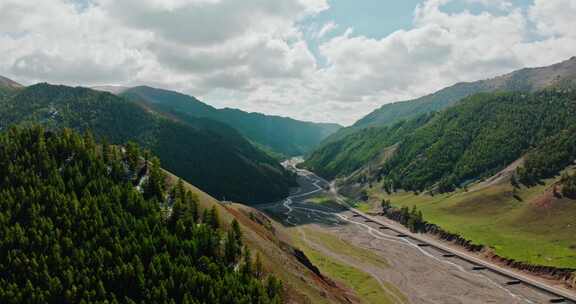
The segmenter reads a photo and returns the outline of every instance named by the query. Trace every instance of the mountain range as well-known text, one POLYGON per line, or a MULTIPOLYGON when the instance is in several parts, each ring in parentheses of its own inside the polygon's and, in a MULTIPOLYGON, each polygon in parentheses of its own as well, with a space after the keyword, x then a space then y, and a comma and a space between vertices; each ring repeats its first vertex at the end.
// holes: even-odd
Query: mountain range
POLYGON ((173 91, 143 86, 129 88, 123 87, 110 86, 106 87, 95 87, 99 90, 105 90, 165 113, 184 121, 200 118, 207 118, 222 122, 236 129, 253 143, 274 155, 283 156, 298 156, 308 153, 327 137, 342 127, 336 124, 304 122, 285 117, 266 115, 258 113, 249 113, 241 110, 228 108, 217 109, 203 102, 192 96, 173 91))
MULTIPOLYGON (((528 68, 490 79, 473 82, 456 84, 432 94, 413 100, 385 105, 366 116, 350 127, 344 128, 327 138, 307 159, 305 166, 328 178, 348 175, 369 163, 373 165, 378 164, 388 155, 393 144, 400 143, 403 138, 429 121, 436 111, 441 118, 453 112, 446 113, 441 111, 456 105, 470 96, 481 93, 514 92, 534 93, 546 88, 561 87, 573 87, 576 83, 576 56, 566 61, 546 67, 536 68, 528 68), (393 137, 387 133, 394 133, 393 137)), ((486 101, 491 98, 485 96, 486 101)))
POLYGON ((50 129, 71 128, 80 131, 90 130, 98 138, 103 138, 114 144, 124 144, 132 140, 150 150, 161 158, 166 168, 214 196, 220 198, 244 202, 250 204, 277 200, 288 194, 289 187, 294 184, 292 176, 279 165, 277 161, 253 145, 234 129, 225 124, 213 120, 202 118, 189 119, 184 122, 174 119, 169 115, 106 92, 102 92, 80 87, 57 86, 48 84, 38 84, 27 87, 22 87, 11 85, 2 87, 5 94, 0 97, 0 128, 5 129, 11 126, 41 124, 50 129))
POLYGON ((549 66, 536 68, 527 68, 512 72, 508 74, 489 79, 472 82, 462 82, 428 95, 412 100, 399 102, 385 105, 374 111, 356 122, 353 126, 355 128, 390 125, 404 119, 418 116, 425 113, 441 110, 451 106, 466 97, 478 93, 485 92, 514 91, 533 92, 548 87, 561 84, 576 83, 576 57, 573 57, 566 61, 549 66))
MULTIPOLYGON (((376 256, 362 247, 351 247, 342 239, 354 229, 338 235, 317 234, 324 226, 336 230, 352 226, 335 224, 327 214, 343 216, 344 204, 394 220, 392 211, 420 217, 418 221, 456 239, 453 246, 471 245, 484 248, 477 256, 519 269, 547 274, 574 269, 574 222, 576 191, 576 57, 548 67, 524 69, 487 80, 457 84, 421 98, 382 106, 350 127, 307 122, 233 109, 217 109, 189 95, 153 87, 73 87, 43 83, 25 86, 0 76, 0 160, 3 210, 1 218, 6 254, 0 265, 10 280, 0 280, 0 298, 20 302, 28 294, 58 302, 72 302, 84 297, 166 302, 205 300, 209 302, 307 303, 325 302, 356 303, 355 292, 367 286, 376 256), (318 189, 283 200, 297 184, 296 174, 280 166, 279 159, 306 154, 303 166, 335 182, 332 188, 312 174, 298 177, 303 190, 313 186, 318 189), (330 211, 314 217, 304 205, 330 211), (274 216, 274 220, 248 204, 272 203, 258 207, 274 216), (351 259, 354 267, 342 268, 339 263, 351 259), (348 278, 364 272, 366 265, 366 278, 348 278), (84 273, 82 280, 68 273, 84 273), (28 271, 11 271, 25 266, 28 271)), ((384 263, 387 272, 394 267, 391 263, 384 263)))

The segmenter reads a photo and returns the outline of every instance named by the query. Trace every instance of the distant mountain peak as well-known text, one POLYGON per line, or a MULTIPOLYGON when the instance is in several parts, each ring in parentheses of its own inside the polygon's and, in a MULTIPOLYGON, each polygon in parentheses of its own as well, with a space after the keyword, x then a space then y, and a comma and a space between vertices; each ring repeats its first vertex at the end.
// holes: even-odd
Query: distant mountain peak
POLYGON ((315 123, 296 120, 291 118, 259 113, 251 113, 232 108, 217 109, 199 100, 193 96, 174 91, 144 86, 138 86, 125 91, 121 95, 135 102, 145 103, 160 112, 167 113, 171 116, 183 121, 190 119, 207 118, 226 124, 236 129, 252 142, 272 152, 290 156, 302 155, 308 152, 327 136, 337 131, 342 127, 336 124, 315 123))
POLYGON ((21 88, 24 86, 8 78, 1 76, 0 77, 0 87, 17 88, 21 88))
POLYGON ((416 99, 386 104, 366 116, 355 123, 353 127, 360 128, 374 126, 391 125, 401 120, 414 117, 428 112, 437 111, 453 105, 465 97, 482 92, 509 91, 521 91, 532 92, 558 85, 565 85, 576 84, 576 55, 567 60, 547 66, 520 69, 509 73, 488 79, 470 82, 461 82, 416 99))

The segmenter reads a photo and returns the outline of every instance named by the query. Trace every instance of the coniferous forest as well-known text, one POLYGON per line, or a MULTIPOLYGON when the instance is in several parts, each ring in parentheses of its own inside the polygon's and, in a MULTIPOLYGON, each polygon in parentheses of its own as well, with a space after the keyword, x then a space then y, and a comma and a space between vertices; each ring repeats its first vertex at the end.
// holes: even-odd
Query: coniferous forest
POLYGON ((0 303, 277 303, 281 301, 282 284, 272 276, 265 277, 254 263, 249 250, 242 245, 242 233, 236 221, 226 233, 216 210, 199 210, 197 198, 180 183, 172 186, 168 184, 157 159, 133 143, 123 147, 97 143, 91 134, 80 135, 68 129, 56 132, 49 132, 40 127, 12 128, 0 134, 0 303))
POLYGON ((532 94, 519 92, 509 93, 479 94, 466 99, 458 105, 443 112, 429 123, 411 134, 401 141, 395 155, 382 167, 380 175, 386 179, 391 188, 422 191, 436 184, 440 192, 447 192, 479 178, 491 176, 526 154, 525 167, 518 170, 524 184, 555 175, 574 160, 574 145, 572 129, 576 122, 575 115, 574 91, 570 89, 562 90, 549 89, 532 94))
POLYGON ((99 138, 104 138, 114 144, 122 144, 133 141, 150 150, 161 159, 165 168, 180 177, 216 197, 247 203, 265 203, 279 199, 288 194, 289 187, 294 183, 293 177, 275 160, 253 145, 234 129, 220 122, 202 118, 181 122, 120 97, 107 93, 79 87, 74 88, 70 87, 45 84, 38 84, 0 95, 0 130, 16 125, 27 125, 40 124, 51 130, 69 128, 81 132, 89 130, 99 138))

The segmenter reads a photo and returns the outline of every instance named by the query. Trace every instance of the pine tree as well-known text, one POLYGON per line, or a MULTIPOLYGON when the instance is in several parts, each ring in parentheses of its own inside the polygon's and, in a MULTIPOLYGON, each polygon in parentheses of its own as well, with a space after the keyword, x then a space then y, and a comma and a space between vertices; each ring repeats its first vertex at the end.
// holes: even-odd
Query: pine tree
POLYGON ((264 271, 260 253, 259 252, 256 254, 256 258, 254 268, 254 273, 255 277, 259 279, 262 278, 264 271))
POLYGON ((219 229, 220 225, 220 223, 219 214, 217 209, 216 206, 212 206, 211 210, 210 208, 208 219, 209 219, 208 225, 209 224, 211 228, 215 229, 219 229))
POLYGON ((253 266, 251 253, 250 249, 246 246, 245 245, 243 252, 244 253, 243 260, 243 264, 241 268, 241 272, 243 276, 245 278, 249 277, 253 275, 253 266))

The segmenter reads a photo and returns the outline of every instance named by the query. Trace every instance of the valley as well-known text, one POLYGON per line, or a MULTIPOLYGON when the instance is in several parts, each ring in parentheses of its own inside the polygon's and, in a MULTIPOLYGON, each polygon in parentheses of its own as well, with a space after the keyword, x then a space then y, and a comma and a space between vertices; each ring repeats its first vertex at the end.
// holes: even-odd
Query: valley
POLYGON ((408 1, 282 0, 177 0, 114 1, 110 0, 0 0, 0 257, 0 304, 515 304, 576 303, 576 18, 576 0, 412 0, 408 1))
POLYGON ((284 163, 298 174, 299 189, 284 201, 274 204, 262 205, 258 207, 288 227, 294 240, 321 271, 336 280, 340 280, 353 289, 364 303, 542 303, 563 299, 576 299, 576 295, 554 283, 497 266, 459 249, 426 236, 412 234, 405 228, 382 217, 372 217, 353 209, 348 208, 343 198, 336 194, 333 185, 312 173, 295 167, 296 161, 284 163), (516 284, 515 280, 521 280, 522 284, 516 284), (457 254, 451 258, 446 254, 457 254), (387 299, 377 301, 373 299, 387 299))

